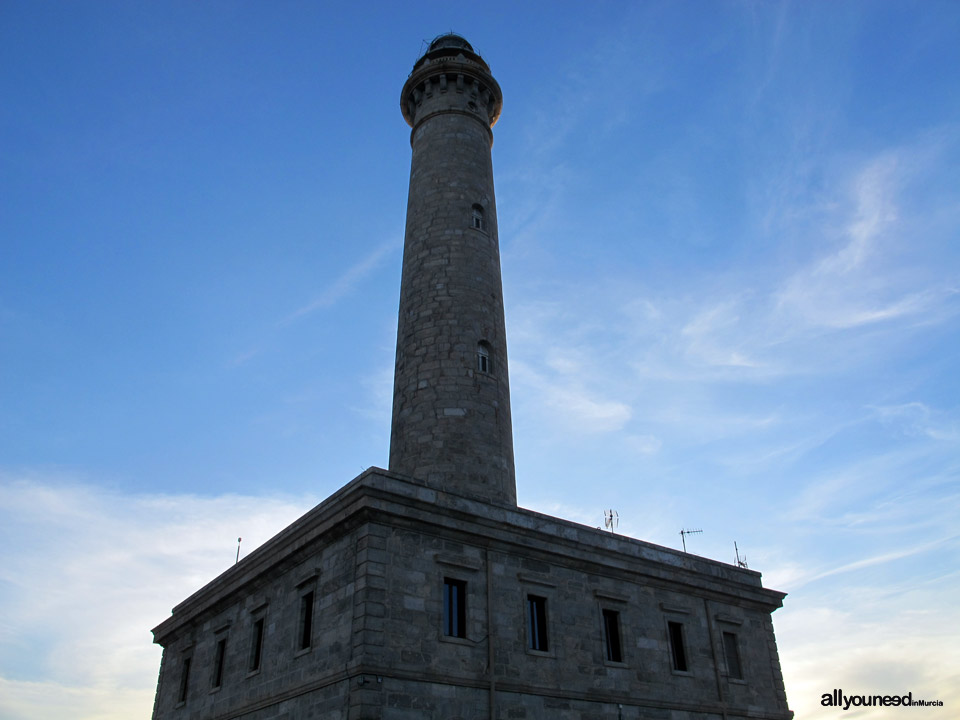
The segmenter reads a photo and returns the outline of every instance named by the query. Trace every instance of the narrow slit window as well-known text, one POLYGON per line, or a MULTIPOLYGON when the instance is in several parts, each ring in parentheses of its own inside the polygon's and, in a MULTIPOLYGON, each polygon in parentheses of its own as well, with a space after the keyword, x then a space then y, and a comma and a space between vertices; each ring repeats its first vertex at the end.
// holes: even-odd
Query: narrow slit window
POLYGON ((484 374, 492 374, 492 365, 490 347, 485 341, 481 341, 478 345, 477 352, 477 371, 484 374))
POLYGON ((466 638, 466 582, 449 578, 444 578, 444 597, 443 601, 444 617, 444 635, 451 637, 466 638))
POLYGON ((528 623, 528 641, 530 649, 544 652, 548 651, 548 639, 546 615, 546 598, 533 595, 527 595, 528 623))
POLYGON ((472 207, 472 228, 479 230, 485 230, 484 213, 482 206, 478 204, 474 204, 472 207))
POLYGON ((739 679, 743 678, 737 639, 737 634, 730 632, 723 632, 723 644, 728 674, 729 678, 739 679))
POLYGON ((674 622, 668 622, 670 644, 671 648, 673 667, 674 670, 686 672, 688 668, 683 639, 683 627, 682 623, 674 622))
POLYGON ((300 618, 299 649, 304 650, 310 648, 312 643, 313 623, 314 591, 310 591, 301 597, 300 618))
POLYGON ((606 660, 610 662, 623 662, 622 649, 620 639, 619 616, 619 612, 613 610, 605 609, 602 612, 603 620, 605 649, 606 653, 606 660))
POLYGON ((249 669, 251 673, 260 669, 262 658, 262 652, 264 633, 264 618, 260 618, 254 623, 251 634, 251 644, 249 669))
POLYGON ((178 696, 178 702, 182 703, 186 702, 189 689, 190 667, 191 669, 192 658, 188 657, 183 659, 178 696))
POLYGON ((222 686, 226 651, 226 638, 222 638, 217 642, 214 666, 214 671, 212 679, 212 688, 219 688, 222 686))

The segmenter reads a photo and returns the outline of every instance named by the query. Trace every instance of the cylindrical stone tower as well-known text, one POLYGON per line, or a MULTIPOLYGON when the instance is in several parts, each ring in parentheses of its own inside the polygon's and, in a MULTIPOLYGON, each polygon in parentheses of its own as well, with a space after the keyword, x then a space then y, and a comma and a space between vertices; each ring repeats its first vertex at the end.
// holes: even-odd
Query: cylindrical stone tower
POLYGON ((502 94, 485 61, 459 35, 449 34, 436 38, 415 65, 401 92, 401 109, 411 131, 412 156, 402 273, 389 468, 426 481, 433 486, 500 504, 516 505, 516 495, 505 330, 491 150, 492 130, 502 107, 502 94))

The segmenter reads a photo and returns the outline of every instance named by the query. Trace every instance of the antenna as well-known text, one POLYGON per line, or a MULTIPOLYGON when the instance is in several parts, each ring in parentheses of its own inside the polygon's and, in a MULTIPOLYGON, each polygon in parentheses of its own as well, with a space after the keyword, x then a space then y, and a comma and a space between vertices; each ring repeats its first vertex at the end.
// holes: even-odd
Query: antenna
POLYGON ((618 527, 619 517, 617 511, 610 509, 604 511, 605 519, 604 526, 612 532, 618 527))
POLYGON ((679 534, 681 534, 682 539, 683 543, 683 551, 686 552, 685 537, 688 534, 694 534, 703 533, 702 529, 682 529, 679 534))
POLYGON ((236 563, 235 564, 239 562, 240 546, 242 539, 240 536, 237 541, 238 543, 236 559, 236 563))
POLYGON ((744 569, 748 569, 747 560, 745 556, 741 557, 739 553, 736 541, 734 541, 735 546, 736 562, 737 566, 744 569))

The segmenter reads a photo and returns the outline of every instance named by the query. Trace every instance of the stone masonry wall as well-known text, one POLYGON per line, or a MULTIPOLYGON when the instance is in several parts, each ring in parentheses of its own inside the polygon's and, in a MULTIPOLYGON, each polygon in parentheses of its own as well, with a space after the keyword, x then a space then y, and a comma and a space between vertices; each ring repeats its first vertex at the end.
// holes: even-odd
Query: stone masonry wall
POLYGON ((492 697, 495 718, 654 718, 694 720, 750 718, 789 719, 770 616, 783 595, 762 588, 756 573, 530 512, 437 491, 426 485, 374 469, 362 475, 185 602, 155 631, 164 651, 154 716, 156 720, 399 720, 422 718, 471 720, 489 717, 492 697), (444 634, 444 579, 466 583, 463 638, 444 634), (547 649, 530 649, 527 596, 545 598, 547 649), (607 659, 603 610, 617 613, 621 659, 607 659), (300 649, 302 597, 314 592, 314 622, 309 648, 300 649), (687 669, 675 669, 668 626, 670 622, 681 624, 687 669), (266 621, 261 667, 251 671, 251 642, 256 621, 266 621), (723 633, 735 635, 742 675, 734 678, 723 650, 723 633), (189 656, 192 665, 187 701, 178 702, 183 662, 189 656), (214 688, 216 648, 227 639, 222 684, 214 688))
POLYGON ((319 720, 346 720, 348 687, 344 681, 345 669, 353 653, 353 617, 358 545, 363 544, 363 530, 357 530, 326 546, 318 547, 300 560, 289 559, 269 578, 263 578, 246 592, 215 604, 174 635, 165 647, 154 720, 187 720, 230 717, 241 707, 253 712, 245 716, 253 720, 273 718, 315 718, 319 720), (301 649, 301 597, 313 592, 312 630, 309 648, 301 649), (260 669, 250 670, 256 621, 264 619, 260 669), (214 687, 216 646, 221 639, 227 640, 220 686, 214 687), (191 661, 186 702, 179 702, 183 664, 188 657, 191 661), (308 706, 310 711, 292 710, 308 706))
MULTIPOLYGON (((396 681, 384 687, 383 718, 409 718, 413 699, 426 695, 439 710, 428 717, 473 717, 457 693, 426 692, 420 685, 488 688, 488 642, 493 642, 497 718, 618 717, 609 710, 622 704, 623 718, 710 717, 725 709, 730 717, 789 717, 778 664, 771 661, 769 611, 729 598, 724 602, 682 587, 671 588, 638 576, 630 580, 604 566, 602 557, 594 564, 513 548, 507 550, 462 542, 459 538, 403 527, 390 529, 385 539, 391 562, 387 568, 384 631, 390 641, 364 655, 396 681), (453 578, 467 583, 467 637, 451 639, 443 634, 443 578, 453 578), (546 598, 549 650, 542 652, 529 649, 526 599, 530 594, 546 598), (602 612, 605 608, 617 612, 623 657, 618 663, 606 660, 602 612), (681 623, 688 665, 686 672, 674 670, 667 622, 681 623), (730 678, 723 654, 723 631, 736 635, 743 679, 730 678), (492 578, 492 627, 488 620, 488 577, 492 578)), ((488 707, 489 699, 482 693, 472 695, 488 707)))

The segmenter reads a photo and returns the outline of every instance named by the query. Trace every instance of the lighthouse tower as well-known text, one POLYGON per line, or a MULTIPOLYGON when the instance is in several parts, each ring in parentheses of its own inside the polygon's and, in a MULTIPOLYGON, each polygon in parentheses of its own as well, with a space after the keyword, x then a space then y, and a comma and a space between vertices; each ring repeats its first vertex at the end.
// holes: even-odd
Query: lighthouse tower
POLYGON ((516 505, 516 494, 504 315, 491 150, 494 126, 502 108, 502 93, 485 62, 462 36, 447 34, 436 38, 414 67, 401 92, 401 110, 411 130, 412 155, 402 271, 389 470, 425 481, 435 487, 505 505, 516 505))

